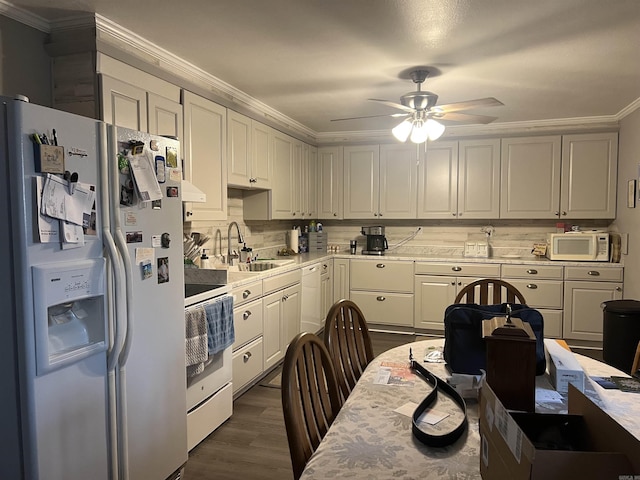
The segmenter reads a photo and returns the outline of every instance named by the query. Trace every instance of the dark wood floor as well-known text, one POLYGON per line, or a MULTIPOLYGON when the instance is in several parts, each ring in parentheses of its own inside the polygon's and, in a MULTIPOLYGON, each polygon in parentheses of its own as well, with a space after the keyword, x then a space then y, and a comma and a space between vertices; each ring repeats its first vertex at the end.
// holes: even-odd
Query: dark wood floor
MULTIPOLYGON (((265 385, 274 372, 260 383, 251 388, 234 402, 234 409, 232 417, 190 452, 184 475, 184 480, 235 480, 240 478, 248 480, 289 480, 293 477, 281 405, 281 389, 265 385)), ((374 354, 377 355, 389 349, 415 340, 415 335, 403 335, 372 332, 374 354)), ((573 350, 586 355, 601 359, 601 351, 573 350)))
MULTIPOLYGON (((265 386, 267 382, 263 381, 250 389, 235 401, 232 417, 190 452, 184 475, 184 480, 235 480, 241 478, 248 480, 291 480, 293 476, 281 405, 281 389, 265 386)), ((411 335, 388 334, 372 332, 372 341, 375 355, 399 345, 413 341, 415 337, 411 335)))

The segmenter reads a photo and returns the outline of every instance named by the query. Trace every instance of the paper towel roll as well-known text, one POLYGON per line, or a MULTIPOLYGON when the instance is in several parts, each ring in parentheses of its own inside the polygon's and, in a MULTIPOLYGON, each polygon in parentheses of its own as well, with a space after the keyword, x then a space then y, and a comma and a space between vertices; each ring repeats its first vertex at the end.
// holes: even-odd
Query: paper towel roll
POLYGON ((296 253, 298 253, 298 235, 299 231, 296 229, 292 229, 289 233, 289 248, 295 252, 296 253))

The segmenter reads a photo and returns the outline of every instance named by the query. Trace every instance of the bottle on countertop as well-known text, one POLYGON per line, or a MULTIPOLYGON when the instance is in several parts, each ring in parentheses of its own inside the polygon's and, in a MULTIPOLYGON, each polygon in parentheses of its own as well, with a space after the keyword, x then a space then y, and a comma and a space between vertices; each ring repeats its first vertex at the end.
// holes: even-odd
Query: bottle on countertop
POLYGON ((202 249, 202 254, 200 258, 200 268, 203 269, 208 269, 212 268, 211 265, 209 258, 206 254, 206 249, 202 249))

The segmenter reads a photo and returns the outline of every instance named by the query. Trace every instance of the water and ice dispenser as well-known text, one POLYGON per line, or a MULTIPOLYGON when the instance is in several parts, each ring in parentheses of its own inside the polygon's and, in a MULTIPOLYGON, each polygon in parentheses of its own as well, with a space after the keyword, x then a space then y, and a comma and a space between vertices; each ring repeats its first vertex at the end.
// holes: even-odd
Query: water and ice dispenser
POLYGON ((53 370, 78 361, 83 358, 106 350, 107 342, 106 327, 105 270, 105 259, 96 259, 70 263, 33 266, 34 317, 35 321, 37 374, 41 375, 53 370))

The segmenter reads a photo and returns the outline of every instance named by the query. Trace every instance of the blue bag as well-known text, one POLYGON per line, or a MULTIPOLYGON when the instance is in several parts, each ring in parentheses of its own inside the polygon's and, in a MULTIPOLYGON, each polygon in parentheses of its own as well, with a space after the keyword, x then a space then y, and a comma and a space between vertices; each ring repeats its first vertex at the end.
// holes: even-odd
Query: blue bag
MULTIPOLYGON (((494 317, 507 315, 507 303, 493 305, 463 304, 453 304, 446 308, 444 318, 445 332, 444 357, 450 370, 455 373, 477 375, 481 374, 480 370, 486 370, 486 348, 482 333, 482 321, 494 317)), ((520 319, 524 322, 529 323, 536 338, 536 375, 542 375, 546 369, 543 328, 543 317, 539 311, 522 304, 509 304, 511 308, 511 317, 520 319)))

